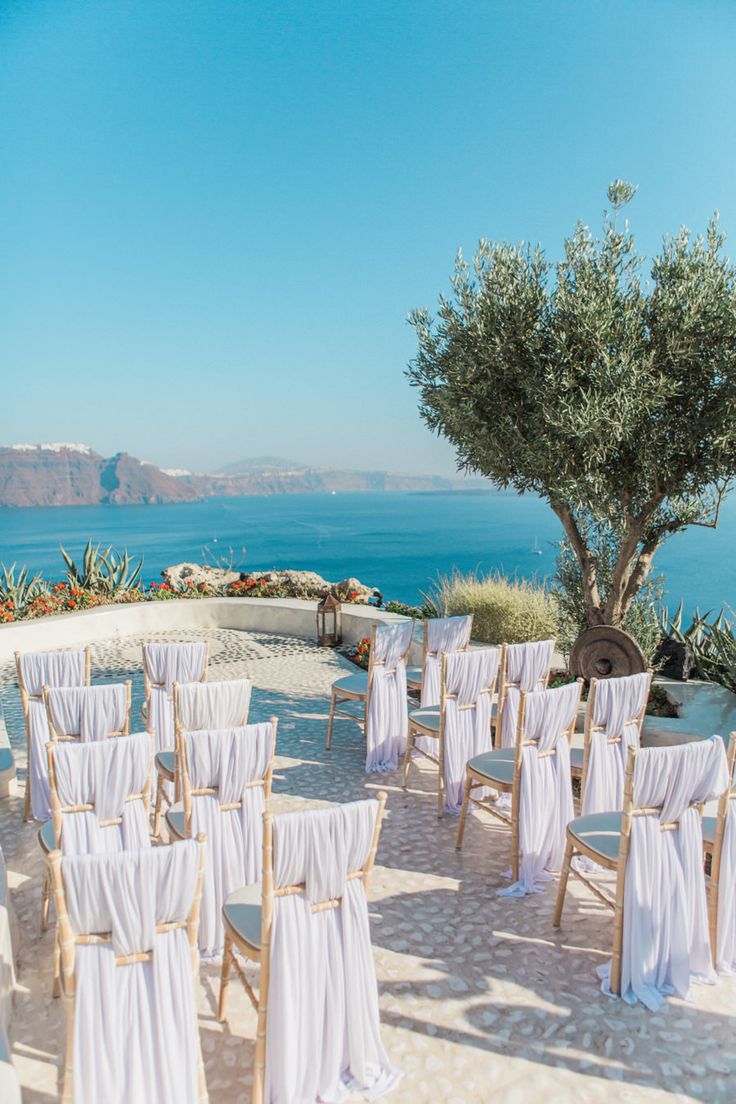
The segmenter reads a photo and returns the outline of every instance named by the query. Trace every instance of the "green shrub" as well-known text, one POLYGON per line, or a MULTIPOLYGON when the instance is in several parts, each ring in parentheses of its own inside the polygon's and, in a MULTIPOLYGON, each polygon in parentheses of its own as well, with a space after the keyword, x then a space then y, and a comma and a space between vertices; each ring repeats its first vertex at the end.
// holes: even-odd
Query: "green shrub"
POLYGON ((518 579, 509 579, 498 573, 490 573, 484 576, 474 573, 464 574, 457 571, 448 576, 441 576, 429 597, 441 616, 474 614, 472 639, 492 644, 513 643, 546 639, 557 635, 557 608, 554 596, 540 584, 518 579))

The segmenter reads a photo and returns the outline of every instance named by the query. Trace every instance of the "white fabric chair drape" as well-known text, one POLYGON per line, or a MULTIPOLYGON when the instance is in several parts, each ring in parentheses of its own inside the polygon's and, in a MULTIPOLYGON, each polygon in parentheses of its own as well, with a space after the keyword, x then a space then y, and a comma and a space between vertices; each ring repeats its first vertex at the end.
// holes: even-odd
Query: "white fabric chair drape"
POLYGON ((128 708, 128 687, 124 684, 105 685, 67 688, 49 688, 47 696, 49 714, 57 735, 75 737, 85 741, 103 739, 113 732, 121 732, 125 726, 128 708))
POLYGON ((173 683, 187 683, 201 681, 205 674, 207 659, 207 646, 205 642, 190 642, 186 643, 148 643, 143 645, 146 666, 151 683, 148 722, 149 730, 155 733, 157 752, 174 746, 174 726, 172 693, 173 683))
POLYGON ((265 806, 264 787, 248 785, 265 778, 272 760, 274 740, 273 723, 263 723, 236 728, 185 733, 182 738, 192 790, 207 788, 218 789, 216 794, 192 794, 191 834, 194 839, 200 832, 206 835, 205 877, 200 911, 199 944, 202 956, 208 958, 221 954, 224 942, 222 907, 226 897, 236 889, 260 881, 262 868, 262 817, 265 806), (226 805, 243 801, 240 808, 220 809, 226 805))
POLYGON ((717 940, 717 971, 722 974, 736 974, 736 809, 734 800, 729 800, 723 839, 718 897, 717 940))
POLYGON ((577 682, 560 687, 526 694, 524 741, 535 741, 530 746, 523 746, 519 801, 519 843, 522 856, 519 881, 498 892, 503 896, 519 896, 542 891, 544 882, 551 878, 549 871, 560 869, 566 842, 566 826, 574 816, 570 764, 569 745, 566 732, 574 722, 580 697, 580 688, 577 682))
POLYGON ((177 713, 181 728, 186 731, 239 727, 247 723, 252 687, 252 681, 248 678, 234 680, 185 683, 177 686, 177 713))
POLYGON ((364 885, 360 878, 347 880, 346 873, 364 867, 370 853, 378 806, 375 801, 361 801, 333 808, 286 814, 273 818, 274 888, 304 883, 305 893, 274 897, 268 993, 265 1100, 270 1104, 320 1101, 335 1104, 352 1097, 375 1099, 394 1088, 400 1076, 392 1067, 381 1043, 377 988, 364 885), (342 907, 313 912, 311 905, 341 897, 342 907))
MULTIPOLYGON (((661 814, 633 816, 625 881, 621 989, 622 998, 629 1003, 641 1002, 654 1012, 659 1009, 669 993, 686 999, 692 979, 714 980, 710 951, 700 811, 691 804, 704 802, 720 795, 729 784, 725 749, 719 736, 678 746, 649 748, 638 751, 634 773, 634 806, 641 809, 661 807, 661 814), (661 830, 660 825, 679 823, 677 830, 661 830)), ((603 981, 603 992, 609 992, 610 963, 598 969, 603 981)))
POLYGON ((452 652, 445 655, 445 696, 443 727, 444 745, 444 810, 453 815, 459 815, 462 805, 467 762, 473 757, 491 750, 491 718, 492 692, 496 681, 501 649, 490 648, 468 652, 452 652))
POLYGON ((84 686, 86 678, 86 654, 84 650, 24 654, 19 657, 20 673, 28 696, 29 760, 27 767, 31 798, 31 807, 34 818, 45 822, 50 816, 50 804, 46 744, 50 738, 46 709, 43 699, 43 687, 71 686, 84 686))
POLYGON ((422 708, 436 706, 440 703, 441 685, 441 670, 442 654, 446 652, 462 651, 468 646, 472 625, 472 617, 463 615, 445 618, 432 618, 427 620, 427 652, 425 658, 420 704, 422 708))
POLYGON ((650 676, 647 673, 602 680, 596 683, 591 736, 585 791, 582 796, 582 815, 622 809, 628 746, 639 746, 639 728, 637 718, 644 706, 649 688, 650 676), (608 743, 614 738, 621 738, 619 743, 608 743))
POLYGON ((190 948, 185 927, 157 933, 154 925, 187 920, 195 894, 200 850, 195 841, 185 841, 168 846, 115 854, 64 857, 62 865, 70 922, 75 935, 112 932, 112 943, 75 946, 76 988, 72 1067, 74 1104, 131 1104, 134 1100, 151 1104, 199 1104, 198 1071, 200 1054, 190 948), (151 951, 150 961, 116 965, 115 957, 151 951))
POLYGON ((53 746, 54 773, 57 793, 62 809, 82 805, 93 805, 95 809, 76 812, 62 812, 61 850, 65 855, 136 850, 150 846, 147 815, 143 799, 127 800, 131 795, 141 794, 152 772, 152 743, 150 735, 145 732, 115 739, 81 743, 61 742, 53 746), (122 818, 121 824, 100 825, 100 821, 122 818))
POLYGON ((554 640, 548 640, 506 646, 506 684, 500 738, 500 747, 511 747, 515 745, 520 691, 533 692, 543 689, 550 669, 554 648, 554 640))
POLYGON ((371 679, 368 691, 367 729, 366 733, 367 747, 366 770, 370 772, 392 771, 397 769, 400 755, 405 751, 408 729, 406 669, 404 659, 411 641, 413 622, 407 621, 397 624, 380 626, 376 629, 371 679))

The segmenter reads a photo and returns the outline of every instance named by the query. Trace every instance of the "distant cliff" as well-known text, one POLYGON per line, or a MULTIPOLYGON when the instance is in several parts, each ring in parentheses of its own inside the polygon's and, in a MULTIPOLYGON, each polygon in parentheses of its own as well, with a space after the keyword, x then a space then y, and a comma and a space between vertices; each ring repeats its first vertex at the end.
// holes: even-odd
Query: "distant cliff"
POLYGON ((195 500, 199 496, 192 488, 156 467, 123 453, 107 459, 83 445, 64 443, 0 447, 0 505, 17 507, 110 504, 146 504, 195 500))
POLYGON ((313 468, 273 457, 265 457, 241 461, 212 474, 193 473, 180 469, 162 469, 124 453, 106 459, 83 444, 54 443, 50 444, 0 446, 0 506, 13 507, 113 504, 117 505, 183 502, 214 496, 356 492, 449 491, 465 486, 461 481, 434 476, 415 476, 381 471, 365 472, 325 467, 313 468))

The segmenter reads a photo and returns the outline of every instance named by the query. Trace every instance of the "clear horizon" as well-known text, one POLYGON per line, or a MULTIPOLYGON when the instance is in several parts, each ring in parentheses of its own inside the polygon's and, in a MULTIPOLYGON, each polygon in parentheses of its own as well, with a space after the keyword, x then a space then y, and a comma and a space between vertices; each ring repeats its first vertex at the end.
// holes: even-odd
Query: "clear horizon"
POLYGON ((649 255, 684 223, 698 233, 717 208, 725 231, 736 235, 734 124, 736 6, 712 0, 591 5, 578 0, 549 3, 376 3, 368 7, 325 2, 242 5, 142 0, 74 4, 13 0, 0 10, 0 134, 6 157, 0 186, 5 262, 0 282, 5 317, 0 338, 8 442, 83 441, 105 456, 122 450, 163 467, 208 471, 248 456, 278 455, 311 465, 451 475, 455 470, 453 450, 425 429, 403 371, 415 348, 406 316, 413 307, 433 307, 448 284, 457 247, 469 255, 480 237, 540 242, 554 259, 578 218, 598 228, 610 179, 620 176, 640 185, 629 213, 640 252, 649 255))

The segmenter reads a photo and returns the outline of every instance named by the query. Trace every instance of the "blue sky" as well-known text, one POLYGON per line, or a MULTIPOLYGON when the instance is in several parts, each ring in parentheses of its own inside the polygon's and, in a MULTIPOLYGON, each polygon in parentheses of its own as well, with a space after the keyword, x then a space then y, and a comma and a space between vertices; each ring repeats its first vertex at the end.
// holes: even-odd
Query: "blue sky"
POLYGON ((3 421, 1 441, 83 440, 107 455, 121 449, 163 465, 208 469, 242 457, 270 453, 319 464, 450 472, 453 452, 424 428, 403 371, 415 345, 405 317, 412 306, 432 306, 447 284, 457 246, 470 253, 479 237, 540 241, 553 257, 578 216, 598 226, 608 181, 619 175, 641 185, 630 214, 641 250, 648 252, 683 223, 700 230, 717 207, 725 229, 736 235, 736 4, 709 2, 564 2, 303 2, 4 0, 0 4, 0 290, 3 421))

